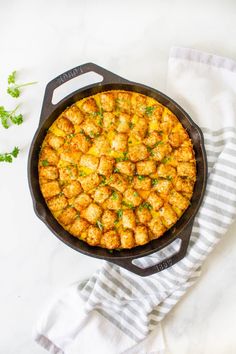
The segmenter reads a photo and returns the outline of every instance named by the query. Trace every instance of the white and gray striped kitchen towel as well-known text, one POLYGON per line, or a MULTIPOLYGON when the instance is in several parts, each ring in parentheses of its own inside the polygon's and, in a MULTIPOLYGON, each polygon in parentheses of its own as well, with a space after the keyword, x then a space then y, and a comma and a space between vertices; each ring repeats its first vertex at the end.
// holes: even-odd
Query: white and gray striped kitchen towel
MULTIPOLYGON (((102 267, 87 281, 79 284, 74 284, 55 300, 45 312, 37 325, 35 337, 37 342, 53 353, 75 354, 80 353, 84 354, 95 353, 111 354, 125 353, 130 354, 165 353, 165 347, 160 328, 160 322, 185 293, 200 275, 202 263, 217 243, 224 235, 230 225, 236 217, 236 62, 220 57, 184 48, 172 48, 169 60, 167 86, 167 94, 175 99, 190 115, 202 129, 204 134, 209 167, 208 183, 204 200, 195 220, 189 246, 186 257, 181 261, 170 268, 146 278, 142 278, 112 264, 104 262, 102 267)), ((135 261, 137 266, 144 267, 155 263, 178 249, 180 242, 176 242, 163 251, 135 261)))

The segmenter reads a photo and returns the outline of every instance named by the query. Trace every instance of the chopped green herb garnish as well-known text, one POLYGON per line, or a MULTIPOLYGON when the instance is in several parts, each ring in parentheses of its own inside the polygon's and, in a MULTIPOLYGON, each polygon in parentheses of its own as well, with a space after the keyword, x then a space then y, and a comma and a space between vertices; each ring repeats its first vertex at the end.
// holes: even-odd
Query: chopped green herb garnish
POLYGON ((68 138, 70 139, 74 137, 75 135, 73 132, 72 134, 68 134, 67 137, 68 138))
POLYGON ((101 223, 98 219, 96 223, 96 224, 101 231, 103 231, 103 226, 102 221, 101 223))
POLYGON ((145 202, 139 206, 139 210, 142 210, 144 208, 148 209, 149 211, 153 208, 152 207, 149 203, 145 202))
POLYGON ((165 164, 171 160, 171 158, 169 157, 164 157, 161 162, 164 164, 165 164))
POLYGON ((159 141, 156 143, 155 144, 153 147, 154 148, 158 146, 159 145, 163 145, 165 143, 163 141, 159 141))
POLYGON ((113 253, 113 250, 108 250, 109 253, 113 253))
POLYGON ((119 222, 119 220, 118 219, 114 221, 114 225, 116 226, 119 222))
POLYGON ((118 196, 117 192, 113 191, 112 196, 112 200, 117 200, 118 198, 118 196))
POLYGON ((101 179, 100 185, 106 185, 106 177, 103 175, 101 175, 102 181, 101 179))
POLYGON ((121 218, 123 214, 123 210, 121 209, 120 208, 117 212, 118 217, 121 218))
POLYGON ((170 181, 172 180, 172 176, 167 176, 166 179, 170 181))
POLYGON ((145 113, 149 116, 151 116, 152 115, 155 108, 156 107, 150 106, 145 108, 145 113))
POLYGON ((127 157, 128 153, 127 151, 125 152, 123 152, 123 157, 115 158, 116 162, 118 162, 127 161, 128 159, 128 155, 127 157))
POLYGON ((115 173, 119 173, 121 171, 117 168, 115 168, 114 171, 115 173))
POLYGON ((134 127, 134 123, 130 122, 129 125, 130 129, 133 129, 134 127))
POLYGON ((133 176, 127 176, 127 178, 130 184, 133 180, 133 176))
POLYGON ((138 180, 140 180, 141 181, 145 179, 145 176, 139 175, 137 176, 138 180))
POLYGON ((158 184, 159 180, 157 178, 153 178, 155 179, 152 179, 152 185, 154 186, 158 184))
POLYGON ((135 206, 131 203, 128 203, 124 201, 122 201, 122 205, 123 205, 131 209, 135 208, 133 207, 135 206))
POLYGON ((12 157, 16 158, 17 157, 19 153, 19 148, 17 147, 13 147, 15 148, 11 151, 13 152, 8 153, 0 154, 0 162, 3 162, 12 163, 13 159, 12 157))
POLYGON ((7 93, 11 95, 11 96, 15 98, 19 97, 21 92, 20 89, 20 88, 31 85, 38 83, 36 82, 32 82, 21 84, 16 84, 16 71, 13 71, 8 77, 8 83, 9 85, 7 89, 7 93))
POLYGON ((42 166, 46 167, 47 166, 49 165, 49 162, 46 160, 42 160, 42 166))
POLYGON ((133 194, 133 196, 138 197, 138 193, 135 191, 133 194))

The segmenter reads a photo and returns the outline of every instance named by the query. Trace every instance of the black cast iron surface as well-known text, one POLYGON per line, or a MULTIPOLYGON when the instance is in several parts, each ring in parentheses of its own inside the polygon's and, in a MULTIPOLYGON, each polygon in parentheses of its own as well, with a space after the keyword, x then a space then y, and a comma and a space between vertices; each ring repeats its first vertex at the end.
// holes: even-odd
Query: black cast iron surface
POLYGON ((92 63, 88 63, 72 69, 66 72, 49 82, 46 88, 40 119, 39 126, 35 134, 31 144, 28 160, 28 180, 34 208, 36 214, 59 239, 69 246, 85 255, 103 259, 117 264, 133 272, 142 276, 150 275, 158 272, 171 266, 180 260, 186 255, 192 228, 194 218, 200 206, 205 192, 207 177, 207 161, 203 135, 200 129, 193 121, 187 113, 173 100, 164 94, 154 89, 141 84, 129 81, 112 73, 92 63), (40 148, 48 129, 57 117, 69 106, 81 99, 97 93, 109 90, 124 90, 137 92, 152 97, 170 109, 178 118, 190 136, 193 144, 197 166, 197 178, 194 189, 191 204, 174 226, 158 239, 152 241, 145 245, 134 248, 130 250, 114 251, 111 254, 108 250, 97 247, 93 247, 69 234, 57 221, 53 216, 48 208, 40 190, 38 174, 38 160, 40 148), (100 74, 104 78, 102 82, 90 85, 82 88, 70 94, 55 105, 52 104, 52 98, 54 90, 64 83, 87 72, 94 72, 100 74), (182 239, 179 252, 156 265, 143 269, 136 266, 132 263, 132 260, 151 254, 164 248, 178 238, 182 239))

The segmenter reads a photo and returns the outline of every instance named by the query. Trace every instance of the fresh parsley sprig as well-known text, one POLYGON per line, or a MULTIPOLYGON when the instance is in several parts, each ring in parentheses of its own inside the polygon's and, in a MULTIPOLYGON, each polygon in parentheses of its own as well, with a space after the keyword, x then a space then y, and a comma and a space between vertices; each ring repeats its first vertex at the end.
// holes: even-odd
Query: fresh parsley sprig
POLYGON ((7 93, 12 96, 12 97, 17 98, 20 96, 21 90, 19 90, 23 87, 35 84, 37 83, 36 81, 32 82, 25 83, 21 84, 16 84, 16 71, 15 69, 8 77, 8 85, 9 85, 7 89, 7 93))
POLYGON ((6 153, 0 154, 0 162, 3 162, 12 163, 13 159, 17 157, 19 153, 19 149, 18 147, 14 147, 14 148, 11 153, 6 153))
POLYGON ((19 106, 18 104, 15 109, 11 111, 7 111, 4 107, 5 106, 0 106, 0 118, 2 126, 6 129, 8 129, 10 125, 9 126, 9 121, 16 125, 19 125, 23 123, 23 116, 22 114, 18 114, 17 116, 16 112, 19 106))

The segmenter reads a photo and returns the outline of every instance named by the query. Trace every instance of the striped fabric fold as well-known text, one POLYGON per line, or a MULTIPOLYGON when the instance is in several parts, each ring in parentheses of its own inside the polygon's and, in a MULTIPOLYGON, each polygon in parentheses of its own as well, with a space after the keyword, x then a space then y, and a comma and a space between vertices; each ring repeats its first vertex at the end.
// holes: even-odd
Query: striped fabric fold
MULTIPOLYGON (((195 219, 189 247, 185 258, 174 266, 159 273, 146 278, 139 277, 110 263, 104 262, 103 267, 86 283, 80 284, 80 294, 85 302, 85 307, 87 312, 95 310, 110 321, 136 342, 143 340, 157 325, 195 282, 201 273, 201 264, 215 245, 219 241, 235 218, 236 214, 236 132, 234 127, 226 127, 226 128, 213 131, 206 128, 201 128, 204 134, 206 151, 209 163, 209 176, 205 196, 201 207, 195 219)), ((175 244, 168 245, 165 249, 143 258, 133 261, 138 267, 145 268, 157 263, 179 250, 179 243, 176 239, 175 244)))
MULTIPOLYGON (((203 131, 208 161, 208 181, 203 202, 195 218, 186 257, 171 267, 151 276, 143 278, 113 264, 104 261, 101 267, 89 280, 74 284, 63 293, 49 308, 38 323, 35 338, 37 342, 53 353, 71 354, 88 353, 94 351, 106 354, 165 354, 165 345, 160 323, 200 276, 202 264, 214 247, 223 237, 231 224, 236 218, 236 61, 186 48, 173 47, 171 51, 168 66, 167 91, 190 115, 203 131)), ((133 261, 136 266, 143 268, 151 266, 177 252, 180 247, 180 240, 176 239, 172 244, 158 252, 133 261)))

